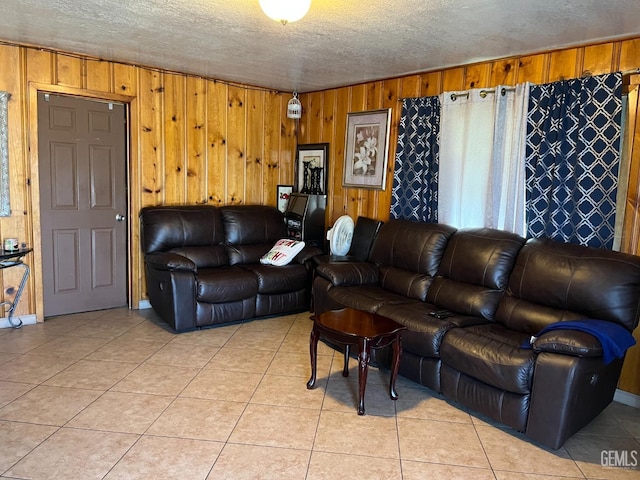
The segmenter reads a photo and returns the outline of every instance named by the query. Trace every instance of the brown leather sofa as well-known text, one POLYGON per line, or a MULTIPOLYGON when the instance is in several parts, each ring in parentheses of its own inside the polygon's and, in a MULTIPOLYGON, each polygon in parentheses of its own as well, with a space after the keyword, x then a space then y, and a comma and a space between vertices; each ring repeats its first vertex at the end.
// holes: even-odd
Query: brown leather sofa
MULTIPOLYGON (((637 326, 640 309, 640 257, 546 240, 526 240, 512 233, 489 229, 455 229, 446 225, 392 220, 382 225, 367 262, 329 263, 318 266, 313 286, 315 313, 347 307, 380 313, 408 327, 403 334, 403 354, 400 366, 401 374, 442 394, 445 398, 516 429, 542 445, 557 449, 572 435, 594 418, 612 401, 622 366, 622 358, 605 365, 600 341, 584 331, 557 330, 546 333, 533 342, 532 348, 522 348, 545 326, 559 321, 597 319, 616 323, 630 332, 637 326), (446 309, 445 318, 435 318, 432 313, 446 309)), ((386 351, 379 351, 374 360, 388 366, 386 351)))
POLYGON ((308 310, 310 303, 311 279, 310 258, 322 252, 318 248, 306 246, 287 266, 261 265, 260 258, 271 249, 277 240, 287 237, 283 214, 275 208, 257 205, 223 206, 194 205, 190 206, 159 206, 143 208, 140 213, 142 250, 144 254, 147 292, 150 303, 163 320, 178 332, 254 318, 308 310))

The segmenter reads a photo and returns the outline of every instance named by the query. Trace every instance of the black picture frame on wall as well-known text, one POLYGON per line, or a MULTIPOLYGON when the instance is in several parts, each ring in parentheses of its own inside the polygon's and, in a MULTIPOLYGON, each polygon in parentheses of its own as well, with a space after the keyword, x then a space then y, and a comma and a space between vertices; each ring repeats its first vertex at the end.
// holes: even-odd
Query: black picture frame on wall
POLYGON ((302 144, 297 146, 295 170, 295 174, 294 191, 300 193, 326 195, 328 190, 328 157, 329 143, 319 143, 317 144, 302 144))

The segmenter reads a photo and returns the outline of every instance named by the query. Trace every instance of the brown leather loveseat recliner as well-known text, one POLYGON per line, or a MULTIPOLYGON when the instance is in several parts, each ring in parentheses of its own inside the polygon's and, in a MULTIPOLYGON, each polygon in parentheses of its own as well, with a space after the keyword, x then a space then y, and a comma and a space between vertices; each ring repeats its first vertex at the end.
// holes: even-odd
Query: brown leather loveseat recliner
MULTIPOLYGON (((512 233, 485 228, 457 230, 448 225, 392 220, 382 225, 367 262, 329 263, 318 266, 313 288, 315 313, 347 307, 376 312, 408 327, 402 335, 403 353, 399 373, 442 394, 448 399, 511 427, 543 445, 557 449, 572 435, 598 415, 613 400, 623 361, 622 357, 605 364, 602 345, 595 336, 584 331, 561 329, 550 331, 529 342, 547 325, 576 320, 592 325, 613 327, 626 335, 637 327, 640 310, 640 257, 548 240, 532 239, 528 241, 512 233), (437 319, 433 314, 443 310, 447 311, 437 319)), ((375 361, 389 365, 384 351, 376 351, 375 361)))
POLYGON ((259 259, 272 248, 277 240, 287 237, 283 214, 274 207, 255 205, 225 206, 191 205, 144 207, 140 213, 142 250, 144 254, 147 292, 152 308, 177 332, 254 318, 308 310, 310 305, 311 271, 310 258, 322 252, 318 248, 306 246, 287 266, 262 265, 259 259))

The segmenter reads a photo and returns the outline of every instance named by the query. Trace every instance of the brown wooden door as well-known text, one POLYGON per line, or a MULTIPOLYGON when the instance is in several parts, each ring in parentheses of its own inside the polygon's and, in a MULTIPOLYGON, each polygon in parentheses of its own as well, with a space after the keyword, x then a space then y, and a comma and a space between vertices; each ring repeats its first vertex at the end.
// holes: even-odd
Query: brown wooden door
POLYGON ((126 188, 126 119, 124 106, 67 96, 39 93, 38 98, 38 142, 40 188, 44 315, 49 316, 123 306, 127 305, 126 262, 127 255, 126 188))

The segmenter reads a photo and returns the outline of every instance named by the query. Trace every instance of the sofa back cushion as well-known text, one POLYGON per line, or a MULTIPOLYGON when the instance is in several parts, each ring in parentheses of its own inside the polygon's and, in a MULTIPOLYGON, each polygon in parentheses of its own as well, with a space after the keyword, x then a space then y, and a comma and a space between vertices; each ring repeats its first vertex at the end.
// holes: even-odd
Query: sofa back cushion
POLYGON ((557 242, 546 239, 532 239, 527 242, 520 251, 511 275, 507 292, 500 302, 494 319, 512 329, 532 334, 536 333, 548 324, 560 321, 591 318, 616 322, 631 331, 637 326, 640 310, 640 257, 607 250, 557 242))
POLYGON ((221 213, 218 208, 206 205, 189 205, 187 206, 162 206, 144 207, 140 213, 142 250, 146 254, 157 252, 171 252, 180 254, 189 258, 200 268, 207 268, 227 264, 228 260, 223 244, 224 238, 221 213))
POLYGON ((259 263, 261 257, 273 247, 277 240, 287 237, 286 227, 283 214, 275 207, 255 205, 220 206, 224 228, 227 253, 231 265, 259 263))
POLYGON ((428 288, 437 271, 448 241, 456 228, 447 225, 432 223, 415 222, 404 220, 391 220, 383 224, 375 240, 369 259, 380 266, 380 285, 389 291, 421 300, 425 300, 428 288))
POLYGON ((486 228, 457 230, 449 240, 436 276, 428 292, 427 301, 440 307, 468 315, 477 316, 492 320, 500 300, 508 285, 509 277, 518 254, 526 240, 515 233, 486 228))

